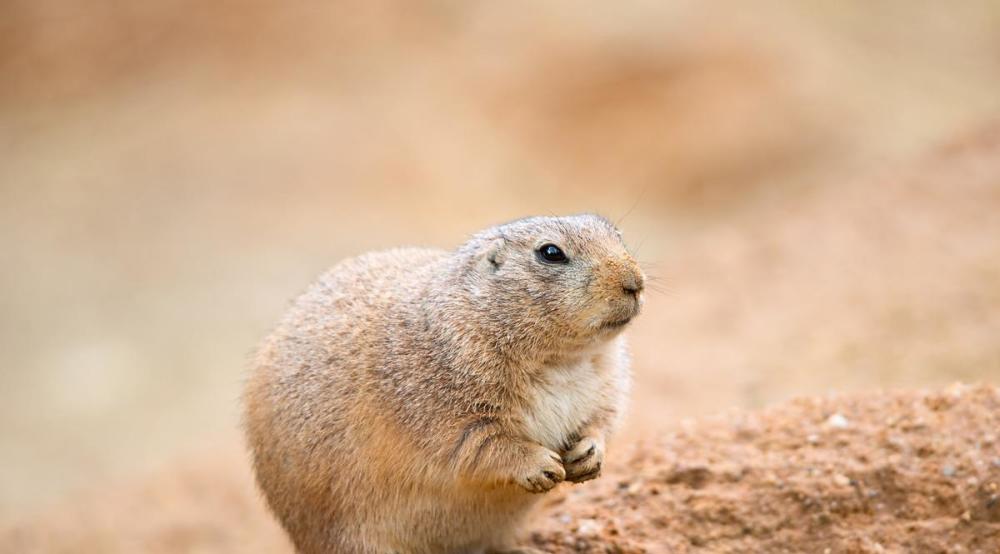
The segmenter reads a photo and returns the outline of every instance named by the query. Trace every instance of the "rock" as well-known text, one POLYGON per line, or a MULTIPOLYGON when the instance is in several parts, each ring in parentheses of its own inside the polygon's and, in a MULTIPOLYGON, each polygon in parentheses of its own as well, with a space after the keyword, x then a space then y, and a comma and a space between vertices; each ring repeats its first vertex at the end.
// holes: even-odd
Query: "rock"
POLYGON ((577 529, 578 534, 584 537, 595 537, 599 535, 600 531, 600 525, 595 519, 581 519, 578 524, 577 529))
POLYGON ((850 423, 848 419, 843 415, 839 413, 834 413, 826 420, 825 424, 829 427, 835 429, 845 429, 849 427, 850 423))

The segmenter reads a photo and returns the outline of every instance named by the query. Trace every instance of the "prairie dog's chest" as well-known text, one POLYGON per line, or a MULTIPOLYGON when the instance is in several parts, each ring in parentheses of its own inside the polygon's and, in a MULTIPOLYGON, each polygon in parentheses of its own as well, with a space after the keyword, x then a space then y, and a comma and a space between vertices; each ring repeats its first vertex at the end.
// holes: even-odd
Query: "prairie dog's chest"
POLYGON ((610 369, 592 358, 588 357, 576 364, 547 368, 543 380, 536 384, 529 397, 524 416, 526 435, 551 449, 558 451, 568 446, 566 442, 572 434, 580 431, 583 425, 587 424, 598 410, 608 402, 611 386, 608 376, 610 369))

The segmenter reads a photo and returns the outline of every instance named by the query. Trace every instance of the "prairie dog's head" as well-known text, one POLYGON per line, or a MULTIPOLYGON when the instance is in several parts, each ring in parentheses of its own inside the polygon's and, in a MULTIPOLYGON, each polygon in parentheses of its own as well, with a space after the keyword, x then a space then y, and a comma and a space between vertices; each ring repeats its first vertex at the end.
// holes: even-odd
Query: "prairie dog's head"
POLYGON ((624 245, 621 234, 609 220, 599 216, 587 214, 565 217, 533 217, 514 221, 483 231, 461 249, 472 257, 466 269, 465 287, 476 299, 476 305, 489 320, 506 326, 510 339, 530 343, 524 346, 556 349, 575 348, 614 336, 637 315, 642 305, 645 276, 624 245))

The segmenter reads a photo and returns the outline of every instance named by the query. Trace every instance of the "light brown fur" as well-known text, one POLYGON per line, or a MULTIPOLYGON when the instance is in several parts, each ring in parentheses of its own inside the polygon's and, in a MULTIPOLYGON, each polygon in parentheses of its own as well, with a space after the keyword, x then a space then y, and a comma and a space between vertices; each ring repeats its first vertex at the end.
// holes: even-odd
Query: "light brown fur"
POLYGON ((245 392, 245 424, 258 482, 269 504, 301 553, 373 553, 498 552, 512 548, 517 527, 539 495, 565 480, 581 482, 599 475, 606 440, 620 416, 630 380, 620 330, 640 310, 643 276, 611 222, 594 215, 522 219, 485 230, 453 252, 402 248, 342 261, 305 292, 261 348, 245 392), (548 242, 560 246, 569 258, 567 263, 546 263, 537 249, 548 242))

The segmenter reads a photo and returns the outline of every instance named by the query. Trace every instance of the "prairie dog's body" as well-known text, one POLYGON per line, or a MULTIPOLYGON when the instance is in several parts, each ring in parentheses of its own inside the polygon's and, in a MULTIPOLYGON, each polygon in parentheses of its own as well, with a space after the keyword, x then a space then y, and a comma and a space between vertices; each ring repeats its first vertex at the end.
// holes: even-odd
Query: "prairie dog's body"
POLYGON ((302 553, 366 553, 501 552, 511 548, 518 525, 538 496, 564 479, 579 482, 595 477, 600 471, 605 440, 618 421, 630 382, 621 329, 639 310, 643 277, 610 222, 595 216, 523 219, 481 232, 454 252, 402 248, 343 261, 308 288, 260 350, 245 392, 245 421, 258 481, 271 507, 302 553))

